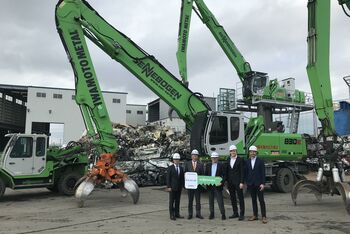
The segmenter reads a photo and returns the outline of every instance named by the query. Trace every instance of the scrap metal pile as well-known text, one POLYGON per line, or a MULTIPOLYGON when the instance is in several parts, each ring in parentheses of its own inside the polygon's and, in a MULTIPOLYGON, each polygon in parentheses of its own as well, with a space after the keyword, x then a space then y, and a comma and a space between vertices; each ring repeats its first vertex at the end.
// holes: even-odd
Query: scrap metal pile
MULTIPOLYGON (((117 167, 127 174, 131 178, 140 186, 164 185, 166 181, 166 170, 171 161, 170 159, 172 154, 176 152, 180 153, 182 159, 190 159, 190 140, 188 134, 180 132, 175 132, 172 128, 164 126, 152 125, 134 127, 126 125, 117 124, 113 124, 113 133, 119 146, 117 167)), ((91 149, 91 145, 87 137, 83 137, 80 141, 87 148, 91 149)))

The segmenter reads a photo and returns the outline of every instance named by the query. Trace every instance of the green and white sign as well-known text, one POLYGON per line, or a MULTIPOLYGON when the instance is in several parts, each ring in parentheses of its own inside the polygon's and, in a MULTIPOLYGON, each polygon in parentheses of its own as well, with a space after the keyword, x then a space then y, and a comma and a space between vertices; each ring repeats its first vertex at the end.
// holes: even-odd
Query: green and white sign
POLYGON ((221 183, 222 179, 221 177, 207 176, 201 176, 203 175, 198 176, 196 172, 186 172, 185 175, 185 188, 188 189, 197 189, 198 185, 212 185, 219 186, 221 183))

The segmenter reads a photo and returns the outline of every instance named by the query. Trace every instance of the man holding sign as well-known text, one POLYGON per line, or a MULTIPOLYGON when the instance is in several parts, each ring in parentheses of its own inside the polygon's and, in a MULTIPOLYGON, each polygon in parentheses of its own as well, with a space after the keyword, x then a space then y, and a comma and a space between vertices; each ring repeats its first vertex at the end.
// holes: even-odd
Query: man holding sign
MULTIPOLYGON (((195 187, 197 188, 187 188, 188 198, 188 219, 192 219, 193 215, 193 202, 195 196, 196 204, 196 217, 200 219, 203 219, 201 212, 200 195, 201 197, 200 187, 195 187)), ((191 161, 186 162, 184 168, 186 174, 188 172, 197 173, 197 177, 199 175, 204 175, 204 168, 203 163, 199 162, 198 159, 199 152, 195 149, 191 151, 191 161)))

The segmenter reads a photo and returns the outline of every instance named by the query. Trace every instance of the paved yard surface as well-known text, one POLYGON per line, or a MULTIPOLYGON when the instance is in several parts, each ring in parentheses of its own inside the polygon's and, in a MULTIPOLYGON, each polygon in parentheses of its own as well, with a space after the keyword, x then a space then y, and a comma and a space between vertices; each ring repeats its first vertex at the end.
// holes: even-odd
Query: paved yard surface
MULTIPOLYGON (((117 233, 256 233, 350 233, 350 217, 345 211, 341 198, 337 196, 325 196, 321 202, 317 202, 312 194, 300 194, 298 207, 292 204, 290 194, 284 194, 267 191, 265 195, 269 223, 264 225, 259 221, 252 222, 246 221, 240 222, 236 220, 228 219, 222 222, 216 203, 216 219, 208 220, 209 213, 208 208, 208 197, 204 193, 202 197, 202 213, 205 218, 204 220, 194 219, 190 220, 182 219, 170 221, 168 211, 168 194, 160 187, 141 188, 141 197, 138 205, 133 205, 130 197, 123 198, 119 190, 98 190, 94 192, 84 208, 77 208, 76 200, 72 197, 59 196, 44 189, 37 189, 17 191, 7 190, 3 199, 0 203, 0 233, 117 233)), ((181 211, 182 215, 187 216, 187 196, 184 192, 182 196, 181 211)), ((252 212, 250 197, 245 197, 246 205, 246 217, 250 216, 252 212)), ((225 204, 227 217, 232 214, 229 200, 225 199, 225 204)))

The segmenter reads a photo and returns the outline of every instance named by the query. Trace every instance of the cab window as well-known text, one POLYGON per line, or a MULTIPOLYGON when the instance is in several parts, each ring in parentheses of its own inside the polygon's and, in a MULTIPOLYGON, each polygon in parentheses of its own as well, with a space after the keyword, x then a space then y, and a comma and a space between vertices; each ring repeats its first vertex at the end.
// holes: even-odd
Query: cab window
POLYGON ((216 116, 215 118, 214 116, 212 127, 210 132, 209 143, 213 145, 218 144, 222 144, 228 142, 228 130, 227 117, 223 116, 216 116))
POLYGON ((46 141, 44 137, 39 137, 38 139, 37 137, 36 146, 36 156, 41 157, 41 156, 45 156, 46 145, 46 141))
POLYGON ((29 137, 22 137, 18 138, 11 152, 10 157, 13 158, 28 158, 32 157, 33 147, 33 138, 29 137))
POLYGON ((240 127, 239 122, 239 118, 237 117, 231 117, 230 119, 231 135, 231 141, 235 141, 237 138, 238 140, 240 127))

